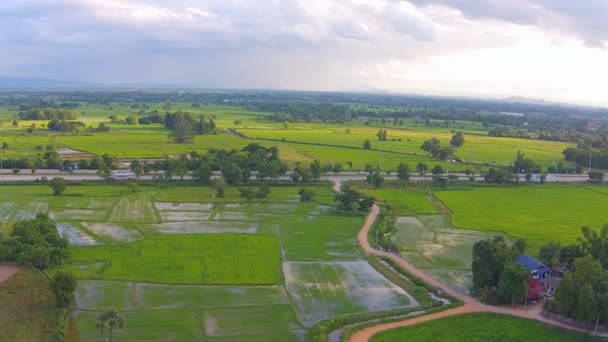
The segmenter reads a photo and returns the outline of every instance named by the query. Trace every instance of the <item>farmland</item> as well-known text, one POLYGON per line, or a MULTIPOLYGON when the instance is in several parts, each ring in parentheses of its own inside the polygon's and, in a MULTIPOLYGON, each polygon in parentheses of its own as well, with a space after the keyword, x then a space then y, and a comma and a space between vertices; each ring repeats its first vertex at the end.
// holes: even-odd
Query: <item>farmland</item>
POLYGON ((71 270, 79 279, 70 329, 71 340, 94 340, 98 335, 96 320, 101 311, 113 308, 121 312, 127 324, 116 336, 121 340, 144 341, 160 337, 167 340, 256 341, 297 341, 302 339, 308 327, 317 322, 334 316, 383 310, 416 308, 418 300, 385 278, 362 259, 355 238, 363 217, 334 214, 333 191, 327 186, 313 186, 316 196, 313 202, 299 203, 296 187, 271 187, 270 197, 248 202, 238 194, 237 189, 230 187, 223 198, 213 197, 208 188, 199 186, 174 186, 161 188, 141 185, 134 194, 126 186, 112 185, 69 186, 63 196, 52 196, 47 186, 30 185, 26 186, 0 186, 1 213, 8 221, 32 217, 38 212, 47 212, 58 221, 58 229, 72 244, 70 261, 61 267, 71 270))
MULTIPOLYGON (((80 119, 87 127, 104 121, 110 128, 110 132, 68 134, 64 133, 52 133, 42 128, 48 121, 20 121, 17 127, 12 127, 12 118, 19 112, 14 108, 6 107, 0 110, 0 124, 4 129, 0 133, 0 141, 8 143, 9 148, 2 150, 3 158, 35 156, 40 147, 49 145, 64 146, 91 155, 101 155, 107 153, 122 159, 145 158, 163 158, 193 151, 203 152, 211 148, 240 149, 254 141, 264 146, 279 146, 282 158, 290 163, 311 161, 315 159, 330 163, 352 162, 354 170, 363 169, 366 164, 379 165, 384 169, 393 169, 400 161, 413 165, 422 162, 454 170, 464 170, 472 164, 510 165, 519 149, 544 167, 553 165, 562 160, 562 151, 573 144, 568 143, 525 139, 489 137, 486 129, 475 122, 458 121, 450 128, 422 126, 410 119, 404 120, 401 125, 383 124, 378 120, 363 121, 357 120, 339 124, 321 123, 292 123, 288 125, 263 119, 268 113, 253 111, 235 106, 204 105, 196 108, 189 103, 172 103, 171 111, 181 110, 214 117, 217 124, 217 134, 196 136, 192 142, 180 144, 170 142, 167 137, 170 132, 160 124, 142 124, 136 125, 110 123, 108 117, 113 114, 121 120, 129 116, 140 117, 139 110, 123 104, 111 103, 107 105, 83 104, 78 110, 80 119), (435 137, 447 146, 454 130, 462 130, 465 134, 465 144, 455 150, 455 156, 463 160, 461 164, 448 163, 430 158, 420 147, 424 141, 435 137), (376 134, 379 128, 387 129, 388 137, 387 141, 378 141, 376 134), (366 139, 372 141, 372 150, 366 150, 361 147, 366 139), (240 136, 229 133, 227 129, 234 129, 240 136), (36 126, 33 132, 26 132, 32 125, 36 126)), ((165 111, 161 104, 148 103, 149 110, 165 111)))
POLYGON ((566 332, 547 326, 540 322, 496 314, 467 314, 437 320, 409 327, 400 328, 380 333, 370 341, 377 342, 400 341, 404 340, 416 342, 431 341, 469 342, 496 341, 553 341, 558 342, 593 341, 597 339, 582 334, 566 332))
POLYGON ((477 187, 471 190, 455 191, 440 191, 436 192, 437 197, 443 201, 453 214, 452 222, 455 227, 477 230, 503 232, 516 237, 524 238, 530 244, 532 251, 536 251, 539 246, 551 240, 555 240, 565 243, 571 243, 581 236, 581 227, 585 225, 598 229, 608 221, 608 215, 604 209, 608 204, 608 198, 603 187, 590 186, 557 185, 554 186, 486 187, 477 187))

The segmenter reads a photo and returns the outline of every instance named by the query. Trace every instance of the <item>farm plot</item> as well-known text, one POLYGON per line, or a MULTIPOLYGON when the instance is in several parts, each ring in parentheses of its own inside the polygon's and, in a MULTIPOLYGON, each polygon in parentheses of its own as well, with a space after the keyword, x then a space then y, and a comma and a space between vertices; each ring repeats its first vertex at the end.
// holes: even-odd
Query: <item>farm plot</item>
POLYGON ((155 282, 177 284, 278 284, 281 277, 279 264, 280 256, 278 243, 275 237, 241 234, 214 234, 212 235, 176 235, 156 236, 126 244, 83 247, 73 247, 72 252, 72 269, 79 278, 88 279, 128 280, 146 282, 155 282))
POLYGON ((66 238, 71 245, 78 246, 87 246, 94 245, 98 243, 95 238, 87 234, 70 223, 57 223, 56 227, 58 232, 62 237, 66 238))
POLYGON ((608 213, 605 209, 608 205, 608 195, 595 190, 602 187, 558 185, 534 186, 530 185, 515 187, 478 187, 471 191, 439 191, 435 194, 454 213, 452 218, 454 226, 469 229, 504 232, 514 236, 524 238, 529 244, 534 254, 543 243, 554 240, 564 243, 571 243, 581 236, 581 226, 586 225, 598 229, 608 221, 608 213))
POLYGON ((467 294, 472 283, 472 274, 470 269, 472 260, 472 251, 474 243, 480 240, 493 237, 496 233, 449 228, 449 217, 445 215, 422 215, 417 217, 399 217, 396 221, 396 231, 392 238, 400 248, 400 253, 417 267, 435 275, 439 279, 453 288, 467 294))
POLYGON ((570 342, 597 341, 592 337, 579 333, 573 333, 551 327, 537 321, 504 315, 484 313, 477 313, 449 317, 407 327, 399 328, 382 332, 373 337, 370 341, 375 342, 404 341, 420 342, 427 341, 473 342, 496 341, 537 341, 570 342))
POLYGON ((183 285, 178 286, 172 285, 113 281, 83 280, 78 283, 76 294, 76 305, 79 310, 102 310, 111 306, 119 310, 174 310, 181 309, 196 310, 204 308, 219 308, 289 304, 289 299, 283 286, 205 286, 183 285))
POLYGON ((141 238, 140 233, 136 229, 128 228, 124 225, 113 223, 104 223, 84 222, 80 222, 84 227, 95 234, 95 235, 109 239, 112 241, 124 242, 128 242, 136 240, 141 238))
POLYGON ((354 261, 350 262, 284 262, 283 267, 288 290, 295 299, 298 318, 306 325, 334 316, 352 313, 374 311, 417 306, 417 302, 401 288, 389 281, 364 261, 354 261))
POLYGON ((114 222, 158 222, 158 218, 153 204, 151 198, 151 194, 148 192, 139 192, 137 193, 125 196, 120 199, 115 206, 111 214, 110 220, 114 222))
POLYGON ((153 224, 142 226, 149 231, 167 234, 184 234, 207 233, 230 233, 253 234, 257 232, 259 226, 258 223, 252 222, 244 222, 228 221, 224 222, 220 221, 186 221, 184 222, 166 222, 158 224, 153 224))

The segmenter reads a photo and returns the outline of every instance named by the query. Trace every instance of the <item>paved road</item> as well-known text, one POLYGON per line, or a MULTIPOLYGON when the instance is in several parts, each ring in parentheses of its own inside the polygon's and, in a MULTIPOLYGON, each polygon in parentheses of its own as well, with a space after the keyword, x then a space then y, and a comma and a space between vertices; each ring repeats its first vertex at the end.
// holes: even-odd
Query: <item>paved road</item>
MULTIPOLYGON (((492 306, 481 303, 476 299, 470 296, 462 294, 456 291, 427 273, 417 268, 399 255, 392 253, 378 250, 371 247, 368 240, 368 234, 381 209, 375 204, 370 213, 367 217, 361 230, 358 235, 358 242, 366 253, 391 259, 415 276, 436 287, 448 294, 461 300, 464 304, 458 308, 450 309, 440 312, 390 323, 385 323, 372 326, 366 328, 353 334, 350 339, 351 342, 367 342, 375 335, 380 332, 400 327, 409 326, 432 320, 466 313, 481 312, 486 312, 510 315, 540 321, 550 325, 569 330, 585 333, 589 333, 589 330, 568 324, 545 317, 541 314, 543 307, 539 304, 527 307, 517 306, 492 306)), ((339 191, 342 183, 339 181, 334 181, 334 190, 339 191)), ((608 337, 608 332, 598 332, 598 336, 608 337)))
MULTIPOLYGON (((17 174, 13 174, 12 169, 0 169, 0 182, 12 182, 35 181, 39 180, 43 177, 50 179, 54 177, 61 177, 69 181, 100 181, 104 179, 96 175, 96 170, 77 170, 72 173, 59 172, 57 169, 41 169, 32 174, 30 170, 23 169, 17 174)), ((336 174, 329 174, 322 177, 323 180, 336 181, 334 180, 348 181, 365 181, 367 177, 364 172, 343 172, 336 174)), ((550 174, 547 178, 547 182, 563 182, 574 183, 587 182, 589 177, 585 174, 550 174)), ((412 175, 409 181, 416 182, 429 182, 433 180, 433 175, 427 175, 423 176, 417 175, 412 175)), ((460 180, 469 180, 470 176, 463 173, 450 173, 443 176, 453 176, 460 180)), ((147 175, 143 175, 138 178, 141 180, 153 180, 155 175, 159 175, 163 172, 158 172, 147 175)), ((385 180, 397 180, 395 173, 388 175, 384 174, 385 180)), ((279 177, 278 179, 284 181, 290 181, 290 174, 279 177)), ((483 176, 478 175, 474 177, 476 182, 484 182, 483 176)), ((520 174, 520 181, 525 182, 525 176, 520 174)), ((187 175, 183 178, 187 180, 192 179, 191 175, 187 175)), ((220 172, 214 172, 214 176, 219 176, 220 172)), ((252 179, 256 179, 255 171, 252 176, 252 179)))

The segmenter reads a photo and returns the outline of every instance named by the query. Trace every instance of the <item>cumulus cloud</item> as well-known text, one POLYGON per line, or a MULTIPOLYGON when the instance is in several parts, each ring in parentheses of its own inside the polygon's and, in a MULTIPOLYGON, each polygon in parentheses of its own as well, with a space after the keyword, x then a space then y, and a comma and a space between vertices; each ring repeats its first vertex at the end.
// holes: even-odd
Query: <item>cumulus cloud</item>
MULTIPOLYGON (((478 93, 493 89, 493 85, 479 80, 491 78, 491 66, 480 69, 479 65, 498 66, 483 60, 489 58, 506 62, 498 55, 515 51, 522 52, 521 47, 541 42, 547 54, 567 48, 582 55, 587 50, 569 41, 579 39, 595 47, 605 45, 608 28, 603 16, 608 10, 608 2, 588 0, 575 2, 556 0, 374 0, 204 0, 2 0, 0 6, 0 74, 33 77, 44 77, 110 83, 164 83, 216 87, 358 90, 380 89, 401 92, 411 91, 478 93), (468 74, 466 86, 453 79, 468 74)), ((532 75, 544 53, 535 50, 535 58, 517 58, 518 65, 505 65, 500 69, 532 75)), ((555 91, 552 83, 545 88, 538 85, 530 96, 541 96, 555 91)), ((495 90, 519 89, 511 80, 495 90)), ((605 71, 601 63, 595 74, 602 75, 605 71)), ((602 49, 595 60, 608 57, 602 49)))

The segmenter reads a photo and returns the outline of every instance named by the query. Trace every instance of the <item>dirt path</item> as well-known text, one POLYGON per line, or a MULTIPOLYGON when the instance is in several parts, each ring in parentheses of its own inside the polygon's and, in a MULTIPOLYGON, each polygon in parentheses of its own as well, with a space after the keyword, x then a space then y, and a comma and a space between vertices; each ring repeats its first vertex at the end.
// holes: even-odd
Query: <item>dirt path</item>
POLYGON ((16 266, 8 264, 0 264, 0 283, 1 283, 16 273, 20 270, 20 268, 16 266))
MULTIPOLYGON (((362 228, 358 235, 358 241, 364 251, 368 254, 389 258, 411 273, 415 276, 436 287, 448 294, 461 300, 464 304, 457 308, 447 310, 440 312, 395 322, 380 324, 368 327, 353 334, 350 339, 351 342, 367 342, 376 334, 380 332, 401 327, 409 326, 441 318, 468 313, 479 312, 486 312, 510 315, 540 321, 546 324, 565 329, 589 334, 589 330, 568 324, 545 317, 541 315, 542 308, 540 303, 532 307, 494 306, 487 305, 470 296, 459 293, 448 286, 423 271, 419 269, 397 254, 378 250, 371 247, 368 240, 368 233, 379 213, 381 209, 375 204, 366 219, 362 228)), ((342 183, 337 180, 334 183, 334 190, 339 191, 342 183)), ((608 332, 597 332, 598 336, 608 337, 608 332)))

